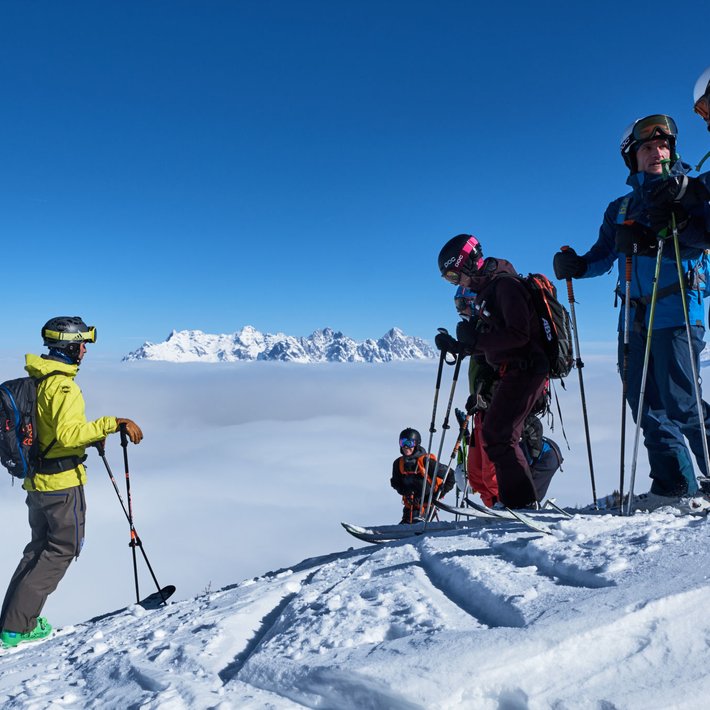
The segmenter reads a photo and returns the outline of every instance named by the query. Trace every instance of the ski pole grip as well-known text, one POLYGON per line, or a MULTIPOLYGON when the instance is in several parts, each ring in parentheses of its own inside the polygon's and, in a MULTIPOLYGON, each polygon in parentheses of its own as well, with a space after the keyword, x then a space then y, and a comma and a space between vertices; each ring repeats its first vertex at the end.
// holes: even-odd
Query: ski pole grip
POLYGON ((105 456, 105 445, 104 440, 100 440, 90 445, 96 448, 100 456, 103 457, 105 456))
MULTIPOLYGON (((572 282, 572 278, 567 278, 566 280, 568 296, 569 303, 574 303, 574 294, 572 282)), ((568 245, 565 245, 560 248, 561 253, 569 250, 572 248, 568 245)))
POLYGON ((121 446, 125 448, 128 446, 128 438, 126 424, 122 422, 119 426, 120 440, 121 446))

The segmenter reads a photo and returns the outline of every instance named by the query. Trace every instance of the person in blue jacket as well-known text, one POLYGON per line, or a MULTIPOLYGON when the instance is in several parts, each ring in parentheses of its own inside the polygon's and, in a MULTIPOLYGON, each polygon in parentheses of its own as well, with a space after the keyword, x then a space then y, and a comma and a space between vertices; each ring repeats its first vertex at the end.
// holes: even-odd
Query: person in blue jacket
MULTIPOLYGON (((632 254, 631 301, 627 379, 627 401, 635 419, 638 408, 659 236, 671 236, 673 220, 680 236, 683 282, 689 314, 693 359, 699 372, 699 357, 704 345, 704 319, 703 298, 708 295, 708 260, 703 250, 710 246, 710 208, 704 199, 702 182, 687 176, 690 167, 678 161, 676 151, 677 124, 668 115, 656 114, 633 122, 626 130, 621 142, 621 155, 630 172, 627 182, 633 191, 609 203, 605 212, 598 239, 588 252, 580 256, 571 248, 556 253, 552 264, 558 279, 595 277, 607 273, 617 261, 619 272, 618 294, 623 302, 625 295, 625 259, 632 254)), ((697 493, 698 485, 686 444, 687 440, 703 475, 708 477, 702 445, 710 424, 710 407, 703 401, 704 428, 700 425, 681 295, 681 288, 672 240, 665 242, 661 264, 641 425, 648 454, 652 484, 644 505, 650 509, 697 493)), ((624 310, 622 306, 619 321, 619 364, 623 356, 624 310)))

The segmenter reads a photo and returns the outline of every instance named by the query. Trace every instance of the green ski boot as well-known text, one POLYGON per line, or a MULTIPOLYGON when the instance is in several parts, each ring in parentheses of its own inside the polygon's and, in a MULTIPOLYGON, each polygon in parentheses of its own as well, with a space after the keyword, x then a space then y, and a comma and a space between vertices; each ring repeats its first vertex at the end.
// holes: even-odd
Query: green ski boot
POLYGON ((52 627, 45 617, 38 617, 36 627, 31 631, 26 633, 22 633, 3 630, 0 634, 0 640, 4 646, 10 648, 15 647, 21 643, 36 641, 49 637, 52 632, 52 627))

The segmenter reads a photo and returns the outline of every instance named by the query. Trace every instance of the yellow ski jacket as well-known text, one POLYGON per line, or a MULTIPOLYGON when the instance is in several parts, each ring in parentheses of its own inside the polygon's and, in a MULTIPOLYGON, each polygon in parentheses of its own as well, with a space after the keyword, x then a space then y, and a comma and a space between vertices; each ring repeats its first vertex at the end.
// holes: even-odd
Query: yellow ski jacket
MULTIPOLYGON (((79 367, 27 353, 25 369, 31 377, 40 377, 54 371, 65 373, 61 375, 54 375, 41 382, 38 388, 37 413, 37 425, 40 451, 44 451, 55 438, 55 443, 47 454, 47 460, 72 456, 83 457, 87 446, 118 430, 117 420, 112 415, 88 422, 85 415, 85 404, 81 390, 74 380, 79 367)), ((75 468, 55 474, 44 474, 40 472, 24 480, 23 489, 30 491, 55 491, 86 484, 86 471, 82 463, 75 468)))

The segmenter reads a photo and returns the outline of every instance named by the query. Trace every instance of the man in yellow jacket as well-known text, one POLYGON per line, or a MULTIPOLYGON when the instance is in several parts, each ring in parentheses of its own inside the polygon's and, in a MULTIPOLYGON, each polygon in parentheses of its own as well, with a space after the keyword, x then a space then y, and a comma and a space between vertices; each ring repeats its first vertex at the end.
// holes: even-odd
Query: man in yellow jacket
POLYGON ((32 537, 10 582, 0 614, 0 640, 5 647, 44 638, 51 634, 52 627, 40 614, 49 594, 55 590, 73 559, 78 557, 83 544, 86 505, 84 496, 86 447, 104 439, 124 425, 131 441, 136 445, 144 438, 140 428, 131 420, 107 416, 91 421, 86 420, 83 394, 74 380, 86 351, 86 344, 96 340, 96 328, 87 326, 80 317, 57 317, 48 321, 42 330, 42 337, 50 352, 41 356, 26 354, 26 370, 30 376, 38 379, 47 375, 38 385, 37 400, 37 425, 40 450, 43 454, 38 473, 23 480, 32 537))

